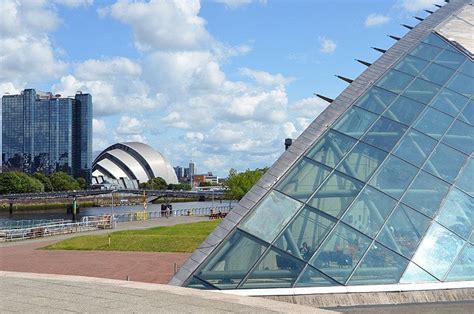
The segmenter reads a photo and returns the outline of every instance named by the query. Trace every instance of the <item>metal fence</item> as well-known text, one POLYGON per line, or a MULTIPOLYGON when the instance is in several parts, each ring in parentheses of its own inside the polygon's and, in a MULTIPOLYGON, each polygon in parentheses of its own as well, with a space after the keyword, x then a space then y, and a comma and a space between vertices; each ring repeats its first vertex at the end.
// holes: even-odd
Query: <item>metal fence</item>
POLYGON ((103 229, 110 229, 114 227, 113 221, 110 216, 105 215, 92 218, 85 221, 77 222, 67 222, 47 224, 39 226, 25 228, 21 228, 0 230, 0 241, 8 241, 23 240, 57 235, 81 232, 103 229))
POLYGON ((136 221, 154 219, 165 217, 190 216, 202 216, 209 215, 212 213, 227 213, 231 210, 232 206, 225 205, 227 206, 206 207, 200 208, 182 209, 172 210, 144 211, 137 212, 123 213, 114 214, 114 222, 121 222, 136 221))
POLYGON ((4 228, 0 229, 0 241, 8 241, 23 240, 49 236, 64 234, 97 230, 102 229, 115 229, 116 223, 154 219, 165 217, 192 216, 202 216, 214 214, 226 214, 232 209, 231 205, 221 206, 185 209, 150 211, 145 211, 125 213, 120 213, 114 214, 112 220, 112 214, 106 214, 98 216, 84 216, 80 222, 74 222, 66 220, 33 220, 11 221, 10 228, 4 228))
POLYGON ((9 220, 1 221, 0 224, 0 230, 11 229, 17 229, 30 228, 44 225, 60 223, 71 223, 72 221, 73 220, 55 219, 34 219, 30 220, 9 220))

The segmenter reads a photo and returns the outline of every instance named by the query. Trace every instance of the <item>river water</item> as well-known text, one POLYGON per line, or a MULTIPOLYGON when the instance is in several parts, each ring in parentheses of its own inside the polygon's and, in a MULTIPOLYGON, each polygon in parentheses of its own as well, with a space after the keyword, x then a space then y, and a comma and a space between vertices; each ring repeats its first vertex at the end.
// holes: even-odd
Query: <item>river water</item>
MULTIPOLYGON (((117 213, 126 213, 143 211, 143 205, 134 205, 120 206, 121 205, 112 207, 110 206, 99 207, 79 208, 78 219, 82 218, 84 216, 92 216, 106 214, 117 213)), ((39 214, 29 213, 14 213, 12 216, 7 213, 0 213, 0 223, 10 220, 18 220, 61 219, 72 219, 72 215, 65 212, 56 212, 44 213, 37 213, 39 214)), ((223 201, 215 200, 214 202, 210 201, 198 202, 180 202, 172 203, 173 210, 180 209, 191 209, 212 207, 229 206, 229 204, 235 205, 236 201, 222 200, 223 201)), ((161 210, 161 204, 147 204, 147 208, 148 212, 161 210)))

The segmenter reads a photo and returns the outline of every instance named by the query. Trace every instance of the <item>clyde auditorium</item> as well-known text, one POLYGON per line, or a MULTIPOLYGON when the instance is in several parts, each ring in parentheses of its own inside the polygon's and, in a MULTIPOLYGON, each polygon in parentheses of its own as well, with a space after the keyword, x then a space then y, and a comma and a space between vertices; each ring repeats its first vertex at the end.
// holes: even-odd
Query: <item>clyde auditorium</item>
POLYGON ((169 184, 177 184, 178 180, 173 168, 165 157, 159 152, 148 145, 138 142, 125 142, 112 145, 99 154, 93 163, 92 171, 93 179, 93 185, 116 188, 138 188, 139 183, 147 182, 154 178, 161 177, 169 184))

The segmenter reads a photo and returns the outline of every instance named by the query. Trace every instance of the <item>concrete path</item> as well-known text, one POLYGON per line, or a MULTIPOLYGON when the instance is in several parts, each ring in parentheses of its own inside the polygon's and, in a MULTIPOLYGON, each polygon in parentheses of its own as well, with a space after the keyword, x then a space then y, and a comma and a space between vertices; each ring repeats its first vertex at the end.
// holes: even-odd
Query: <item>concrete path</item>
MULTIPOLYGON (((135 281, 154 283, 168 283, 174 273, 175 262, 179 268, 191 254, 188 253, 131 252, 109 251, 81 251, 59 250, 39 250, 37 249, 67 238, 84 235, 84 233, 22 241, 3 243, 0 247, 0 270, 6 271, 39 273, 86 276, 126 280, 128 278, 135 281)), ((165 226, 207 220, 205 217, 173 217, 139 222, 124 223, 118 224, 117 230, 137 229, 158 226, 165 226)), ((87 233, 88 234, 95 234, 110 233, 110 230, 87 233)))
POLYGON ((331 313, 330 311, 259 298, 228 295, 210 291, 203 291, 172 286, 82 277, 17 273, 0 272, 0 313, 24 312, 33 313, 79 312, 84 313, 90 312, 97 313, 150 313, 154 312, 167 313, 308 313, 331 313))

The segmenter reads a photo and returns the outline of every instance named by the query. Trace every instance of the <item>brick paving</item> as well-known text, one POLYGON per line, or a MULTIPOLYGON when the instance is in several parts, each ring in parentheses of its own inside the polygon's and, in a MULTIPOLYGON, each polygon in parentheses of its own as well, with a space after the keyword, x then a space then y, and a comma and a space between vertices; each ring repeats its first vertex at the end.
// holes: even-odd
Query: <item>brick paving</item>
MULTIPOLYGON (((63 236, 52 238, 45 238, 18 242, 2 243, 0 247, 0 271, 39 273, 84 276, 126 280, 128 275, 129 280, 151 283, 168 283, 174 273, 174 264, 176 263, 178 267, 182 265, 190 255, 190 253, 133 252, 107 251, 82 251, 60 250, 37 250, 40 248, 72 236, 78 236, 82 234, 74 234, 67 237, 63 236)), ((119 224, 118 230, 132 229, 164 225, 170 225, 197 221, 206 219, 197 217, 177 217, 173 219, 160 219, 139 223, 135 222, 128 224, 119 224)), ((91 234, 99 234, 104 232, 96 232, 91 234)))

